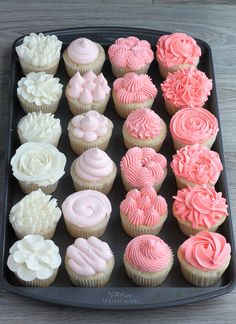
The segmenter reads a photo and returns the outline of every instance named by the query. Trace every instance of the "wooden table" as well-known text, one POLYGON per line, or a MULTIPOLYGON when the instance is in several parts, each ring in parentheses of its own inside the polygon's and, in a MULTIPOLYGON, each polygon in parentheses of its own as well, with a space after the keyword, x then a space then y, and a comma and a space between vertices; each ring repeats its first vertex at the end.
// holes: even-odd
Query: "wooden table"
MULTIPOLYGON (((0 156, 2 165, 4 158, 4 137, 3 133, 6 123, 8 96, 8 85, 10 65, 10 50, 12 42, 18 37, 31 32, 70 27, 91 26, 124 26, 149 28, 173 32, 178 31, 188 33, 209 43, 213 51, 215 72, 226 162, 229 189, 234 226, 236 235, 236 198, 236 170, 235 166, 236 152, 236 103, 236 53, 236 6, 233 1, 193 1, 143 0, 112 1, 93 1, 89 0, 79 1, 57 1, 51 0, 29 1, 0 1, 0 105, 1 109, 0 128, 0 156)), ((0 289, 0 323, 58 323, 66 322, 95 323, 142 323, 146 321, 150 323, 199 323, 203 321, 207 323, 234 323, 236 316, 236 290, 226 295, 217 298, 180 307, 169 309, 145 311, 126 311, 122 312, 108 311, 96 311, 54 306, 10 294, 0 289)), ((2 204, 2 180, 1 182, 1 200, 2 204)), ((3 174, 1 169, 1 180, 3 174)))

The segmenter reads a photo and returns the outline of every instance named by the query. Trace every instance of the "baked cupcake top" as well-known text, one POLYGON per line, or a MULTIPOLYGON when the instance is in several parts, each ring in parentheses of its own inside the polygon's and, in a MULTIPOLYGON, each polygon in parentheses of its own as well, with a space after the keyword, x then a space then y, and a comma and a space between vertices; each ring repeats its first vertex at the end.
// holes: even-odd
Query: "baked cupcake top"
POLYGON ((112 64, 116 65, 118 67, 123 68, 127 68, 131 71, 135 71, 140 69, 146 65, 151 63, 154 58, 154 54, 152 50, 149 42, 145 40, 140 40, 139 38, 132 36, 125 38, 119 38, 109 47, 108 52, 109 58, 112 64))
POLYGON ((181 221, 190 223, 193 228, 200 228, 198 227, 210 228, 228 215, 227 208, 226 199, 223 198, 221 192, 217 192, 213 187, 208 187, 205 185, 201 186, 189 187, 178 191, 176 196, 174 196, 173 212, 175 217, 176 217, 181 221))
POLYGON ((181 254, 185 261, 192 266, 202 271, 206 271, 218 269, 230 258, 231 248, 230 244, 226 242, 226 240, 224 236, 218 233, 206 231, 201 231, 201 232, 191 237, 185 241, 179 248, 181 254))
POLYGON ((106 270, 107 264, 109 261, 114 259, 112 252, 109 246, 106 242, 102 241, 95 237, 92 236, 87 239, 81 238, 76 239, 72 245, 67 248, 66 256, 68 259, 68 264, 71 269, 76 273, 81 276, 92 276, 99 272, 102 272, 106 270))
POLYGON ((99 53, 99 49, 97 45, 92 41, 87 38, 77 38, 69 44, 68 49, 67 47, 67 52, 70 59, 77 64, 88 64, 94 62, 98 57, 99 53))
POLYGON ((194 64, 198 60, 201 55, 201 50, 194 39, 184 33, 174 33, 169 35, 164 35, 160 37, 157 43, 157 48, 156 57, 159 62, 166 67, 170 68, 177 65, 184 64, 194 64))
POLYGON ((129 242, 125 250, 124 257, 134 268, 140 271, 145 272, 155 272, 160 271, 166 269, 169 265, 173 263, 173 256, 172 252, 170 248, 163 240, 156 236, 152 235, 141 235, 136 237, 129 242))
POLYGON ((180 109, 187 108, 197 108, 202 107, 207 100, 211 92, 212 86, 212 80, 207 78, 205 73, 193 67, 182 69, 174 73, 169 73, 165 81, 161 84, 161 88, 163 92, 163 97, 176 107, 180 109))
POLYGON ((44 67, 49 65, 60 58, 60 53, 62 45, 62 42, 58 40, 57 36, 53 35, 45 35, 41 33, 38 34, 32 33, 28 36, 25 36, 22 44, 16 47, 16 51, 20 59, 31 65, 38 67, 44 67))
POLYGON ((31 72, 24 77, 19 80, 17 90, 17 94, 27 101, 27 102, 36 104, 37 106, 48 105, 52 104, 59 100, 60 96, 62 95, 62 91, 63 85, 59 83, 60 79, 53 77, 53 75, 42 72, 31 72))
POLYGON ((173 159, 170 165, 175 175, 176 176, 181 177, 193 183, 201 185, 205 184, 210 185, 214 185, 223 169, 223 167, 218 153, 207 148, 199 144, 195 144, 191 146, 187 145, 178 150, 174 156, 173 154, 173 159))
POLYGON ((217 134, 219 130, 218 126, 218 122, 216 118, 212 113, 207 110, 203 108, 199 108, 197 109, 184 109, 180 110, 171 118, 170 125, 170 131, 173 139, 182 143, 191 145, 197 143, 201 144, 217 134))
POLYGON ((10 254, 8 258, 7 263, 8 268, 12 271, 21 279, 25 281, 31 281, 35 279, 43 280, 48 279, 61 264, 61 258, 59 253, 59 249, 52 240, 44 240, 43 236, 37 235, 27 235, 22 239, 14 243, 10 250, 10 254))
POLYGON ((145 186, 140 190, 134 189, 128 192, 125 199, 121 202, 120 206, 120 210, 121 214, 126 215, 129 222, 136 226, 146 225, 144 226, 154 226, 158 224, 163 216, 167 215, 167 204, 164 198, 156 193, 155 189, 151 186, 145 186))
POLYGON ((64 201, 62 205, 62 209, 64 217, 71 223, 77 226, 82 227, 87 227, 94 226, 98 224, 106 218, 110 216, 112 210, 110 202, 108 198, 103 193, 93 190, 84 190, 72 194, 67 197, 64 201))
POLYGON ((120 103, 126 104, 137 103, 142 103, 148 100, 152 100, 156 97, 157 93, 157 88, 153 83, 150 77, 146 74, 137 75, 136 73, 131 72, 124 75, 124 77, 118 78, 114 81, 113 86, 113 92, 120 103))

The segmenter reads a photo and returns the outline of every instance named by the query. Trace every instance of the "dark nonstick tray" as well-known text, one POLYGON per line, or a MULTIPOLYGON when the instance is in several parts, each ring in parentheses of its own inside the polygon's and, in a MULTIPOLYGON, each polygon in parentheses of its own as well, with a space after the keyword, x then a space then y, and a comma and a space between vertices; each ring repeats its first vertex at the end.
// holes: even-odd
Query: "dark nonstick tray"
MULTIPOLYGON (((109 284, 102 288, 87 288, 75 287, 70 282, 63 263, 60 267, 56 281, 49 288, 34 288, 20 286, 12 273, 7 269, 6 262, 10 247, 17 239, 8 219, 10 208, 24 196, 12 174, 9 162, 15 151, 20 144, 17 135, 17 123, 24 114, 16 95, 17 82, 22 76, 20 65, 14 48, 22 42, 23 36, 15 41, 12 47, 12 57, 10 81, 9 114, 5 140, 6 147, 4 193, 4 204, 0 221, 1 230, 0 237, 0 253, 1 261, 0 272, 2 287, 13 293, 48 302, 57 304, 99 309, 134 309, 159 308, 184 304, 217 296, 229 292, 234 288, 236 275, 235 250, 230 209, 229 216, 219 230, 232 245, 232 259, 229 267, 218 283, 214 287, 203 288, 195 287, 185 281, 181 274, 176 252, 178 247, 186 238, 180 231, 176 221, 171 212, 172 206, 172 197, 177 191, 174 176, 169 166, 174 150, 171 137, 169 132, 160 152, 166 156, 168 161, 168 175, 159 193, 167 199, 169 212, 168 218, 159 236, 166 241, 174 251, 175 262, 169 276, 161 286, 154 288, 137 287, 126 275, 122 260, 125 247, 131 238, 123 231, 119 215, 119 204, 124 198, 126 193, 123 187, 119 171, 111 192, 108 196, 112 204, 113 210, 107 229, 101 239, 108 242, 115 255, 115 265, 109 284)), ((133 35, 150 42, 154 49, 158 38, 167 32, 143 29, 112 27, 88 27, 50 31, 45 34, 55 34, 63 43, 63 50, 73 40, 79 37, 86 37, 101 44, 106 49, 118 38, 133 35)), ((63 94, 58 110, 55 115, 60 118, 63 129, 63 133, 59 143, 58 149, 67 155, 66 173, 60 181, 57 191, 52 196, 58 199, 59 206, 68 195, 74 192, 73 186, 69 171, 72 162, 76 157, 70 147, 67 132, 68 121, 72 118, 65 96, 63 94)), ((114 122, 114 131, 107 152, 119 168, 121 158, 126 152, 121 132, 123 121, 116 113, 114 109, 112 99, 110 99, 105 115, 114 122)), ((219 115, 211 50, 207 43, 201 40, 197 41, 202 50, 202 56, 200 60, 199 69, 205 72, 209 78, 213 79, 213 89, 206 106, 219 120, 219 115)), ((158 69, 157 62, 153 61, 148 73, 152 78, 159 90, 153 109, 169 124, 170 118, 164 108, 164 103, 160 88, 161 78, 158 69)), ((74 240, 67 232, 62 218, 61 217, 53 240, 58 246, 63 260, 66 249, 74 240)), ((221 191, 229 204, 225 168, 216 186, 216 190, 221 191)), ((111 87, 114 80, 109 60, 107 59, 102 70, 111 87)), ((65 71, 62 59, 56 76, 60 78, 64 89, 69 79, 65 71)), ((225 166, 221 134, 221 130, 213 147, 220 155, 225 166)))

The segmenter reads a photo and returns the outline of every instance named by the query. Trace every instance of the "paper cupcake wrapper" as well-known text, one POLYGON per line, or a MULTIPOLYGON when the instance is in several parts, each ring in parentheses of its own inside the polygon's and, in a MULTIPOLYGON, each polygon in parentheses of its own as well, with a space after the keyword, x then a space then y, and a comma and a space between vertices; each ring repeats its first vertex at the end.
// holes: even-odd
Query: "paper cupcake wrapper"
POLYGON ((207 140, 201 143, 196 142, 196 143, 190 144, 185 143, 177 141, 173 139, 173 144, 176 151, 187 145, 193 145, 197 143, 199 144, 208 148, 209 148, 210 150, 213 145, 216 139, 216 136, 218 135, 213 135, 215 136, 212 136, 207 140))
POLYGON ((137 70, 131 70, 125 67, 118 67, 111 62, 112 70, 113 75, 117 78, 122 77, 127 73, 132 72, 134 72, 139 75, 142 74, 147 74, 148 70, 150 66, 150 64, 147 64, 143 67, 137 70))
POLYGON ((43 280, 41 279, 37 279, 37 278, 31 281, 25 281, 18 277, 16 273, 15 274, 17 278, 17 279, 21 285, 31 287, 47 287, 52 284, 55 280, 58 272, 58 269, 54 269, 53 274, 48 278, 43 280))
POLYGON ((33 191, 40 189, 46 194, 51 194, 56 190, 58 185, 58 180, 56 183, 46 186, 41 186, 37 184, 31 183, 26 183, 22 181, 19 181, 19 184, 22 190, 25 194, 28 194, 32 192, 33 191))
POLYGON ((173 73, 183 68, 187 68, 192 66, 196 67, 198 65, 199 61, 199 59, 198 58, 194 64, 182 64, 176 65, 170 68, 165 67, 162 63, 158 61, 159 69, 160 75, 161 73, 162 78, 166 79, 167 76, 169 72, 173 73))
POLYGON ((226 217, 223 217, 218 223, 213 225, 212 227, 208 228, 201 227, 197 229, 198 228, 192 228, 190 224, 181 222, 177 219, 179 227, 182 233, 186 235, 187 236, 193 236, 202 231, 205 230, 205 231, 216 232, 219 226, 225 221, 226 217))
POLYGON ((20 57, 19 60, 23 74, 25 75, 31 72, 45 72, 52 75, 56 74, 59 63, 60 58, 56 59, 51 65, 43 67, 37 67, 27 63, 23 60, 20 57))
MULTIPOLYGON (((176 186, 177 184, 178 189, 180 189, 180 190, 188 187, 189 186, 193 187, 197 185, 196 183, 189 181, 188 181, 185 179, 181 177, 175 176, 176 182, 176 186)), ((213 188, 218 180, 218 177, 217 180, 213 183, 208 184, 210 183, 205 184, 208 186, 212 186, 213 188)))
POLYGON ((23 239, 25 235, 33 234, 34 235, 39 235, 43 236, 45 240, 48 239, 52 239, 52 238, 54 235, 56 229, 57 223, 51 226, 51 228, 44 231, 39 231, 35 230, 34 232, 30 232, 30 231, 26 233, 25 232, 23 233, 17 229, 17 226, 12 225, 14 229, 16 235, 18 239, 23 239))

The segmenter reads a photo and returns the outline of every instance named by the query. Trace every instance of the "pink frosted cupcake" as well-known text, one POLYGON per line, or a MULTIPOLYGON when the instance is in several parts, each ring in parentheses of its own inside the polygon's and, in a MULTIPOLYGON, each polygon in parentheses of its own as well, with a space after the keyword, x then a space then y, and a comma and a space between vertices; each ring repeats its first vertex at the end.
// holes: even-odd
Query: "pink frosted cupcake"
POLYGON ((132 36, 125 38, 118 38, 115 43, 110 46, 108 50, 108 53, 112 68, 112 71, 115 77, 120 77, 129 72, 135 72, 138 74, 147 73, 150 65, 154 58, 154 54, 151 48, 150 43, 145 40, 139 40, 137 37, 132 36))
POLYGON ((167 204, 164 198, 156 193, 155 189, 151 186, 145 186, 139 191, 138 189, 134 189, 128 192, 125 199, 121 202, 120 207, 120 214, 123 227, 126 233, 132 237, 145 234, 151 234, 156 235, 160 232, 165 221, 167 217, 168 210, 167 209, 167 204))
POLYGON ((165 139, 167 132, 167 128, 165 122, 153 111, 147 108, 139 108, 131 113, 127 118, 123 126, 122 132, 123 130, 124 143, 127 148, 138 147, 151 147, 157 151, 159 151, 165 139))
POLYGON ((128 150, 126 154, 122 159, 120 164, 122 180, 126 191, 130 191, 130 190, 135 188, 139 189, 146 185, 152 185, 157 192, 159 190, 166 176, 167 172, 167 161, 165 157, 161 154, 157 153, 154 149, 150 148, 141 148, 135 147, 128 150))
POLYGON ((112 97, 113 95, 114 104, 116 111, 121 117, 125 118, 132 112, 137 109, 142 107, 151 108, 155 98, 157 94, 157 89, 148 75, 144 74, 138 75, 132 72, 131 73, 127 73, 124 77, 116 79, 113 84, 112 97))
POLYGON ((171 116, 181 109, 190 108, 197 108, 202 107, 207 100, 211 92, 212 86, 212 80, 207 78, 206 74, 200 71, 193 67, 187 69, 186 68, 173 73, 169 73, 166 80, 161 84, 161 88, 163 92, 163 96, 165 100, 165 107, 167 111, 171 116))
POLYGON ((207 230, 213 232, 217 231, 218 227, 224 222, 228 214, 226 200, 222 196, 221 192, 217 193, 214 187, 208 187, 205 185, 201 186, 189 187, 178 191, 176 196, 174 196, 173 213, 177 220, 181 230, 185 235, 190 236, 194 235, 203 230, 207 230))
POLYGON ((218 180, 220 173, 223 169, 223 167, 218 153, 210 150, 206 147, 199 144, 192 145, 188 145, 184 147, 177 151, 176 155, 173 155, 173 159, 170 165, 173 171, 176 178, 176 182, 179 189, 186 188, 189 184, 192 188, 193 186, 206 184, 208 186, 214 186, 218 180))
POLYGON ((171 118, 170 125, 170 130, 172 137, 175 149, 178 150, 186 145, 200 144, 209 148, 210 149, 215 141, 217 134, 219 130, 218 126, 218 122, 215 116, 207 110, 203 108, 193 109, 189 108, 180 110, 171 118))
POLYGON ((159 66, 159 70, 162 77, 166 79, 168 72, 175 72, 182 68, 187 67, 187 68, 192 66, 196 67, 198 65, 201 54, 201 50, 194 39, 184 33, 174 33, 169 35, 164 35, 160 37, 157 43, 157 47, 156 58, 158 62, 159 66))

